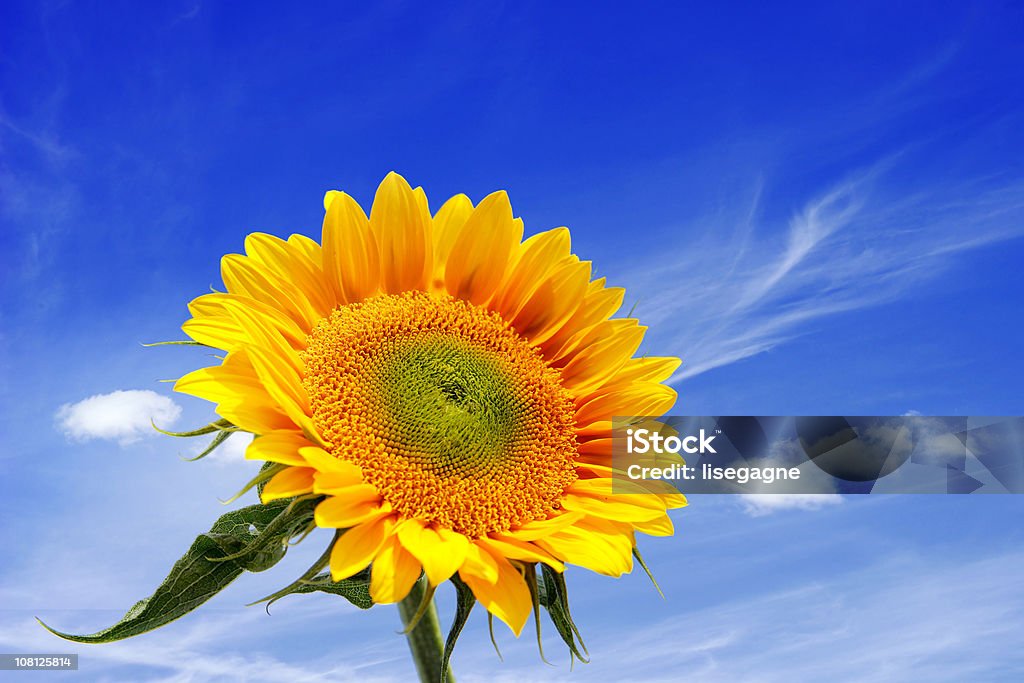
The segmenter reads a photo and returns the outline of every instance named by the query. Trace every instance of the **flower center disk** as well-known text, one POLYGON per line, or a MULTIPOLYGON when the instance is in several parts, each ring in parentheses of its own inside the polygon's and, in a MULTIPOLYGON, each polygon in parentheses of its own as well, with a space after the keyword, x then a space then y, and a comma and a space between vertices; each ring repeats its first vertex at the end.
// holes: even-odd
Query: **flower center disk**
POLYGON ((576 477, 573 464, 577 449, 572 401, 555 370, 497 314, 461 300, 418 292, 379 296, 339 308, 313 328, 303 355, 306 370, 304 384, 310 398, 314 420, 336 456, 361 466, 364 477, 401 516, 435 523, 473 537, 506 530, 547 515, 576 477))

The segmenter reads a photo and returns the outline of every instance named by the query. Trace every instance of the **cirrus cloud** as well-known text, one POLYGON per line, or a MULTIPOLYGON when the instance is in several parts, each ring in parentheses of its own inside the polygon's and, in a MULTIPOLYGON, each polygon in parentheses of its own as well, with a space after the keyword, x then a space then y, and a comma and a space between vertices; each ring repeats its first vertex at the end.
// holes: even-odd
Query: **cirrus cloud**
POLYGON ((778 493, 774 494, 743 494, 742 499, 744 510, 748 515, 755 517, 765 516, 777 512, 789 510, 803 510, 812 511, 839 504, 843 502, 842 496, 838 494, 816 493, 778 493))

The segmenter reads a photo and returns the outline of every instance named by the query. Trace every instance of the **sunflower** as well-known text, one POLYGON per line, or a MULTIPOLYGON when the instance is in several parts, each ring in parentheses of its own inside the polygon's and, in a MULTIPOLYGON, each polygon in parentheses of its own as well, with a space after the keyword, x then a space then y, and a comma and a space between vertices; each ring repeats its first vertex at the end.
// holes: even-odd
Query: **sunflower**
POLYGON ((391 172, 378 187, 369 215, 348 194, 327 192, 321 242, 296 234, 285 240, 257 232, 245 238, 245 255, 225 255, 220 266, 226 290, 195 298, 183 329, 194 341, 227 351, 220 364, 191 372, 175 383, 176 390, 217 403, 217 413, 235 428, 256 434, 245 457, 272 464, 274 474, 261 490, 263 503, 310 494, 322 497, 314 512, 316 526, 340 530, 328 557, 332 579, 339 582, 370 567, 370 594, 375 603, 401 602, 423 574, 430 588, 457 577, 486 609, 519 636, 535 604, 529 580, 538 564, 558 574, 570 563, 613 577, 632 570, 636 532, 665 537, 674 530, 665 510, 686 504, 682 496, 661 489, 638 496, 612 485, 612 416, 665 414, 675 402, 676 391, 663 384, 680 363, 676 358, 634 357, 646 329, 630 318, 614 318, 625 292, 591 276, 591 265, 571 253, 569 230, 560 227, 526 238, 505 192, 492 193, 475 206, 464 194, 452 197, 431 216, 424 191, 391 172))

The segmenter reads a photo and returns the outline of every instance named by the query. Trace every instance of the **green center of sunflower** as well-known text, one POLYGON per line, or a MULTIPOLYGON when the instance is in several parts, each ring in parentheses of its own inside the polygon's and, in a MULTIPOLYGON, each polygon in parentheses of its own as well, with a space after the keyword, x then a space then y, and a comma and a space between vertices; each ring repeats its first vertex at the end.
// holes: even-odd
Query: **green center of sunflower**
POLYGON ((556 508, 565 488, 575 480, 576 445, 573 404, 556 371, 498 315, 464 301, 417 292, 381 296, 337 309, 313 329, 302 356, 307 370, 304 381, 317 427, 331 445, 332 454, 360 465, 364 477, 397 512, 474 536, 507 529, 543 517, 556 508))
POLYGON ((528 402, 511 389, 515 382, 502 371, 499 360, 456 340, 435 334, 429 334, 395 346, 387 360, 381 364, 376 375, 383 407, 392 422, 392 437, 406 456, 438 475, 481 476, 492 470, 510 455, 523 416, 528 414, 528 402))

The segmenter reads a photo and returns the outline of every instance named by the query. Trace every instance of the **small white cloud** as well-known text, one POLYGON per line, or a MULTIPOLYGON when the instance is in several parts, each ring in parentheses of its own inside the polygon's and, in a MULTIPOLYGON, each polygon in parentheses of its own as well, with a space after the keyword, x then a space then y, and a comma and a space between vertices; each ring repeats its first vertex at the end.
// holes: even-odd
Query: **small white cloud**
POLYGON ((744 511, 749 515, 755 517, 765 516, 777 512, 787 510, 802 510, 811 511, 842 503, 844 498, 838 494, 800 494, 746 494, 742 496, 744 511))
POLYGON ((155 433, 150 421, 165 429, 174 424, 181 414, 181 407, 171 399, 149 390, 118 390, 107 394, 98 394, 74 403, 62 405, 56 413, 58 427, 68 439, 80 441, 99 439, 116 440, 123 445, 137 441, 144 436, 155 433))

